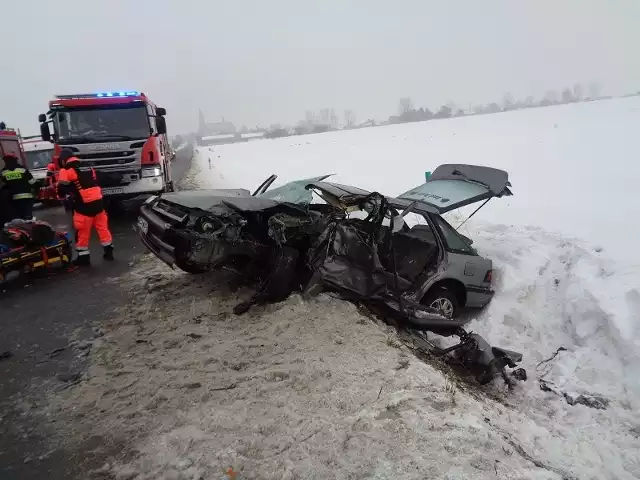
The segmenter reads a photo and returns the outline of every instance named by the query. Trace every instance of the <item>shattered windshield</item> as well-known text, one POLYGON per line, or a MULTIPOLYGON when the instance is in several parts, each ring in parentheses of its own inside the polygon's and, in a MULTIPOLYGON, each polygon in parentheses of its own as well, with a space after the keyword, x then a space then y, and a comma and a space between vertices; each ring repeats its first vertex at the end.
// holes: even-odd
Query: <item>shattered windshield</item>
POLYGON ((26 160, 28 169, 33 170, 44 169, 52 160, 54 150, 52 148, 44 150, 36 151, 31 151, 25 152, 26 160))
POLYGON ((54 116, 54 127, 59 143, 71 143, 78 140, 92 141, 144 139, 150 136, 150 126, 146 108, 144 104, 127 104, 125 105, 112 105, 101 107, 93 105, 89 107, 59 108, 54 116))
POLYGON ((428 203, 442 209, 465 201, 488 193, 488 189, 480 184, 456 180, 436 180, 428 182, 406 192, 399 196, 399 198, 414 201, 418 201, 428 203))
POLYGON ((300 180, 290 182, 286 184, 268 191, 257 196, 259 197, 268 198, 275 201, 299 204, 310 204, 313 197, 313 192, 304 188, 311 183, 321 181, 329 175, 323 175, 323 176, 300 180))

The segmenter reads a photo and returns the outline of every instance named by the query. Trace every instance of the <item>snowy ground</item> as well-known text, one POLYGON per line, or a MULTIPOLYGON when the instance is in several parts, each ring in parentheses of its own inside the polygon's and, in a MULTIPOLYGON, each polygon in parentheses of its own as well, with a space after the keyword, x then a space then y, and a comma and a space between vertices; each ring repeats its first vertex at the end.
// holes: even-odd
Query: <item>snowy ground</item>
POLYGON ((68 414, 69 426, 56 441, 75 442, 97 434, 134 446, 138 452, 105 466, 101 473, 124 478, 223 478, 227 467, 241 473, 237 478, 371 478, 628 479, 640 477, 640 365, 638 323, 640 319, 640 257, 631 246, 640 231, 634 216, 640 172, 634 160, 640 141, 632 128, 640 123, 640 99, 635 98, 510 113, 199 148, 192 174, 202 187, 254 187, 273 172, 283 181, 336 171, 336 180, 395 195, 421 182, 425 171, 446 162, 475 163, 508 169, 514 188, 513 198, 494 201, 463 227, 481 253, 494 259, 496 296, 489 307, 472 318, 470 326, 495 344, 523 352, 530 379, 506 396, 498 383, 487 392, 472 389, 413 357, 391 332, 361 315, 353 306, 325 296, 306 304, 298 297, 237 318, 229 311, 247 292, 230 292, 226 277, 194 277, 172 272, 151 257, 145 258, 126 281, 141 296, 103 329, 104 335, 93 344, 91 368, 85 380, 52 399, 49 413, 68 414), (567 402, 577 394, 596 395, 609 403, 604 411, 567 402), (543 378, 553 391, 541 391, 537 378, 543 378), (535 367, 562 347, 553 361, 535 367))

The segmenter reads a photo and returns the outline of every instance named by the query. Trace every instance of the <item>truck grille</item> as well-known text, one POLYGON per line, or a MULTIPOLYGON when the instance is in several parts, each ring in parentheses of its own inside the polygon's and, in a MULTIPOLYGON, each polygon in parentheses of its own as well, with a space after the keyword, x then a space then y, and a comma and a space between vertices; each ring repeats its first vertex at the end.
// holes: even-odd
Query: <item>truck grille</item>
POLYGON ((135 155, 135 150, 126 150, 128 151, 114 152, 108 152, 86 153, 77 154, 77 157, 81 159, 112 159, 125 157, 129 157, 135 155))
POLYGON ((89 160, 79 156, 81 158, 83 167, 84 166, 99 167, 103 166, 114 165, 125 165, 137 162, 136 161, 136 157, 124 158, 110 158, 102 160, 89 160))

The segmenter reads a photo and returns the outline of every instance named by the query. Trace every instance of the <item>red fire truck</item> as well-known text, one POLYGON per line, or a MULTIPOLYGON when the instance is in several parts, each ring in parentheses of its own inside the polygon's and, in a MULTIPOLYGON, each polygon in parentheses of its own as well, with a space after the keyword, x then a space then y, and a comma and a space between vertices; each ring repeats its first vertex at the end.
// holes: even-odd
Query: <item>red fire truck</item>
POLYGON ((171 172, 172 151, 168 140, 164 108, 158 107, 141 92, 128 91, 83 94, 57 95, 49 103, 49 113, 39 115, 42 140, 54 143, 54 163, 59 170, 58 158, 62 148, 70 148, 80 160, 82 166, 95 168, 103 193, 109 199, 122 200, 138 196, 173 191, 171 172), (53 133, 48 125, 53 125, 53 133))
POLYGON ((26 166, 26 159, 22 147, 19 132, 13 129, 0 129, 0 169, 4 168, 4 162, 1 158, 7 154, 13 154, 17 156, 22 164, 26 166))

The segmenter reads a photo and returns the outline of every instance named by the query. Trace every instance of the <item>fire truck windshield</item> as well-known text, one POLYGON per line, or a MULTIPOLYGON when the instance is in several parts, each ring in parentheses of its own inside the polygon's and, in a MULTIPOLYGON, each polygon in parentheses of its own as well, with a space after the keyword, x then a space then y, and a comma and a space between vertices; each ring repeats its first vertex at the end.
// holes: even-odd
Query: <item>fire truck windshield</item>
POLYGON ((56 107, 53 121, 58 144, 86 143, 98 141, 145 139, 152 133, 145 104, 129 105, 90 106, 86 107, 56 107))

